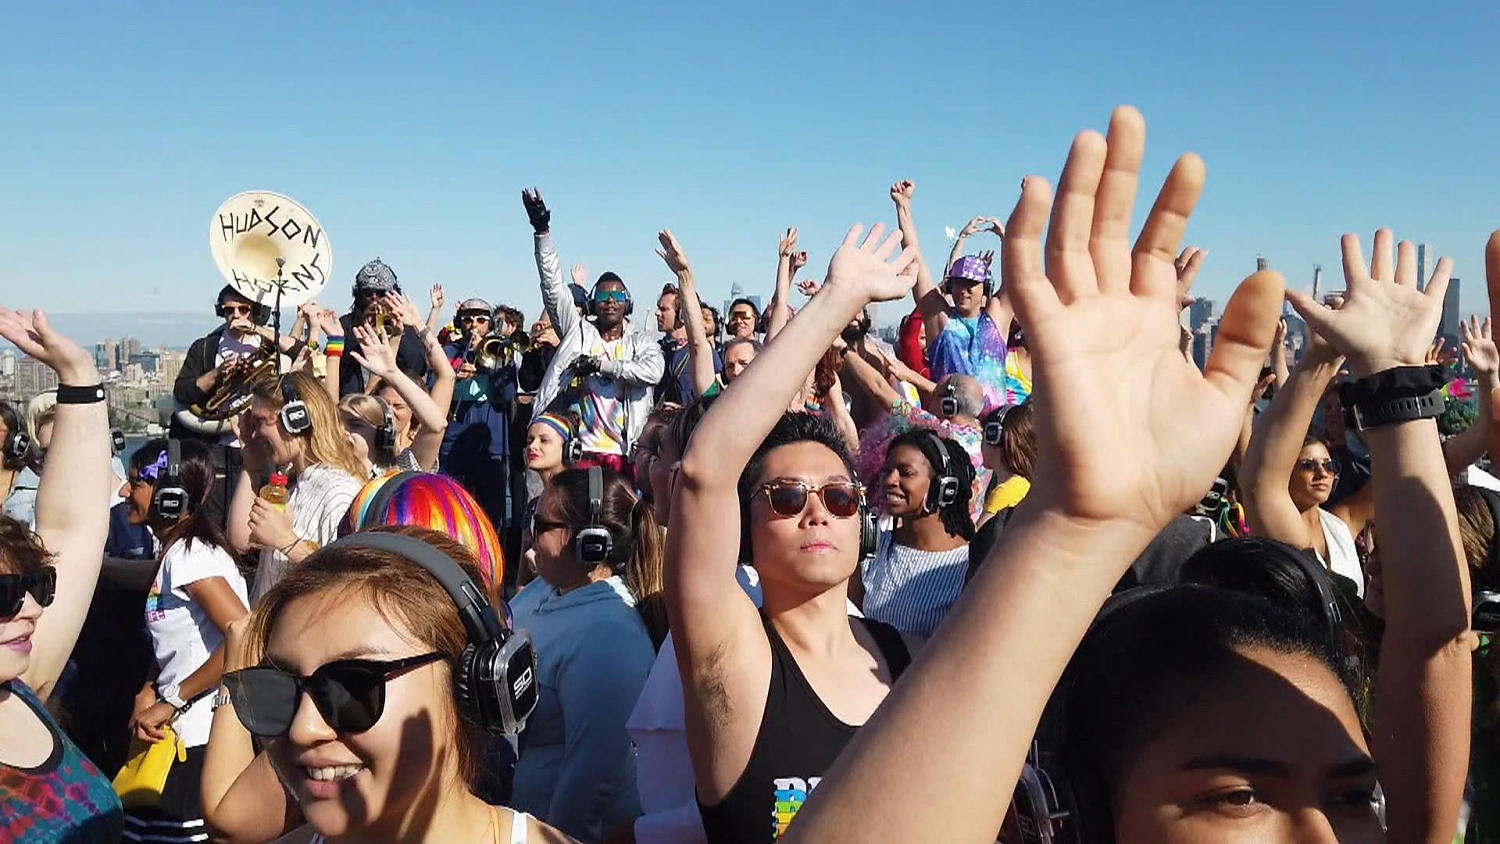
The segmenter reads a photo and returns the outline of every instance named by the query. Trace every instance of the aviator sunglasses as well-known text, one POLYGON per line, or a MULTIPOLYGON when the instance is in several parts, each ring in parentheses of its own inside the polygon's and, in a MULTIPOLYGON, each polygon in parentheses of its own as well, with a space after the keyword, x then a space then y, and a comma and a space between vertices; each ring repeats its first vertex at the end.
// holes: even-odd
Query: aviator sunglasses
POLYGON ((758 491, 764 493, 773 513, 782 517, 792 517, 801 514, 806 506, 810 495, 816 495, 831 515, 840 518, 849 518, 858 512, 860 501, 859 487, 851 481, 846 480, 834 481, 817 486, 793 479, 777 479, 761 485, 758 491))
POLYGON ((0 618, 10 618, 16 616, 21 611, 26 593, 30 593, 42 607, 50 606, 55 596, 57 573, 55 566, 47 565, 34 572, 23 574, 10 574, 0 575, 0 618))
POLYGON ((359 659, 338 660, 321 666, 309 676, 301 677, 270 666, 258 666, 224 674, 223 680, 241 723, 252 734, 267 738, 281 736, 289 731, 303 693, 309 695, 326 724, 337 732, 360 733, 372 728, 382 716, 387 681, 403 673, 445 658, 439 651, 387 662, 359 659))
POLYGON ((1302 458, 1297 461, 1297 468, 1303 471, 1313 472, 1320 468, 1328 474, 1336 476, 1340 474, 1340 468, 1338 462, 1332 459, 1326 459, 1321 461, 1310 458, 1302 458))

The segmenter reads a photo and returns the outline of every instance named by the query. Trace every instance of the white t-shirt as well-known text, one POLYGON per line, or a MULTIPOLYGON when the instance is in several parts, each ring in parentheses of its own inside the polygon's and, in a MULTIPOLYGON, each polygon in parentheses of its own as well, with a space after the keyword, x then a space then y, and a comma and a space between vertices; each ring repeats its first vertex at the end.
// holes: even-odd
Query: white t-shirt
MULTIPOLYGON (((364 482, 338 469, 324 464, 316 464, 304 470, 290 487, 286 509, 291 518, 293 532, 301 539, 324 545, 336 540, 339 524, 364 482)), ((277 549, 262 549, 251 598, 256 602, 285 574, 289 559, 277 549)))
POLYGON ((1354 582, 1359 597, 1363 599, 1365 588, 1365 579, 1353 536, 1347 524, 1338 516, 1319 508, 1318 513, 1328 555, 1328 559, 1318 558, 1333 572, 1348 578, 1354 582))
MULTIPOLYGON (((223 578, 243 604, 248 605, 245 579, 238 570, 233 559, 224 549, 201 541, 179 540, 171 545, 164 554, 145 602, 145 616, 159 670, 157 688, 178 684, 199 669, 223 640, 223 635, 205 611, 187 594, 186 587, 193 583, 215 577, 223 578)), ((210 732, 212 703, 211 695, 206 695, 193 702, 173 726, 188 748, 206 744, 210 732)))

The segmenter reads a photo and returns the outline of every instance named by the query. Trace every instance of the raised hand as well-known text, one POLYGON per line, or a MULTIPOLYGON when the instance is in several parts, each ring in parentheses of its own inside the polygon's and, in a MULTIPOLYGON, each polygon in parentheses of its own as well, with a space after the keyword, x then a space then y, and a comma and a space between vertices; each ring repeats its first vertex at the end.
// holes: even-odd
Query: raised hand
POLYGON ((682 274, 691 272, 687 257, 673 234, 668 230, 663 230, 657 235, 662 248, 655 250, 674 274, 682 274))
POLYGON ((333 310, 328 308, 322 308, 316 311, 316 323, 326 336, 340 337, 343 333, 343 329, 337 313, 333 310))
POLYGON ((1020 320, 1026 327, 1037 387, 1038 470, 1028 502, 1084 524, 1136 524, 1149 536, 1202 496, 1236 442, 1250 397, 1274 334, 1284 283, 1279 273, 1258 273, 1245 280, 1229 301, 1211 357, 1201 374, 1180 352, 1175 257, 1189 217, 1201 192, 1205 172, 1198 156, 1184 154, 1172 168, 1132 250, 1128 237, 1145 137, 1145 124, 1137 110, 1122 106, 1112 116, 1107 140, 1091 130, 1076 137, 1063 171, 1055 204, 1044 179, 1027 178, 1003 240, 1002 261, 1020 320), (1133 454, 1128 467, 1109 455, 1133 454))
POLYGON ((791 263, 790 268, 792 273, 795 273, 808 263, 808 253, 805 251, 799 251, 791 254, 791 263))
POLYGON ((440 310, 445 301, 443 288, 441 284, 433 284, 430 289, 429 293, 430 309, 434 311, 440 310))
POLYGON ((990 232, 1003 239, 1006 235, 1004 226, 998 218, 991 217, 986 219, 989 224, 985 230, 990 232))
POLYGON ((384 298, 385 303, 403 326, 418 326, 422 324, 423 320, 417 306, 410 297, 403 293, 394 292, 386 294, 384 298))
POLYGON ((550 220, 551 214, 537 188, 533 188, 529 192, 523 188, 522 195, 522 201, 531 224, 536 234, 544 234, 550 230, 550 220))
POLYGON ((1401 242, 1393 265, 1392 258, 1393 233, 1387 228, 1375 233, 1373 261, 1367 269, 1357 236, 1347 233, 1342 238, 1343 264, 1347 288, 1342 309, 1332 310, 1300 292, 1288 291, 1286 297, 1307 323, 1348 357, 1352 372, 1357 378, 1398 366, 1421 364, 1440 320, 1442 303, 1453 264, 1449 258, 1440 258, 1424 290, 1417 289, 1416 250, 1410 242, 1401 242))
POLYGON ((994 250, 988 250, 980 253, 978 257, 986 266, 992 266, 995 255, 994 250))
POLYGON ((359 351, 349 350, 347 354, 373 374, 382 378, 388 378, 397 371, 396 353, 377 332, 368 326, 362 324, 354 326, 353 332, 359 344, 359 351))
POLYGON ((909 247, 896 253, 900 243, 900 231, 893 231, 882 241, 885 230, 883 224, 876 223, 861 243, 860 236, 864 228, 857 224, 849 230, 830 262, 825 287, 840 287, 859 292, 868 301, 887 301, 897 299, 908 294, 915 282, 917 250, 909 247))
POLYGON ((573 282, 581 287, 588 288, 588 272, 584 264, 580 263, 575 263, 571 269, 571 277, 573 282))
POLYGON ((1493 375, 1500 371, 1500 350, 1492 338, 1491 320, 1487 317, 1481 323, 1477 316, 1471 316, 1467 321, 1460 324, 1463 340, 1461 347, 1464 359, 1468 365, 1478 375, 1488 374, 1493 375))
POLYGON ((914 182, 910 180, 902 180, 893 184, 890 189, 890 195, 898 209, 909 209, 915 190, 914 182))
POLYGON ((797 282, 797 286, 798 292, 805 296, 810 297, 814 296, 819 290, 821 285, 816 281, 809 279, 804 279, 797 282))
MULTIPOLYGON (((1182 308, 1191 303, 1191 298, 1187 295, 1194 282, 1203 260, 1206 256, 1206 250, 1190 245, 1182 249, 1173 264, 1176 272, 1178 295, 1180 300, 1187 299, 1182 308)), ((1278 338, 1284 339, 1285 326, 1283 322, 1278 338)))
POLYGON ((1430 365, 1443 363, 1446 356, 1445 353, 1446 339, 1442 337, 1437 337, 1428 348, 1424 359, 1424 363, 1430 365))
POLYGON ((77 343, 53 329, 41 309, 29 312, 0 307, 0 335, 18 348, 22 353, 42 362, 57 373, 60 383, 72 386, 88 386, 100 383, 100 378, 91 355, 83 350, 77 343))
POLYGON ((789 227, 779 240, 778 253, 779 257, 789 259, 793 257, 796 251, 796 247, 798 238, 798 230, 794 227, 789 227))
POLYGON ((981 216, 976 216, 965 226, 960 235, 961 238, 966 238, 975 234, 982 230, 988 218, 981 216))

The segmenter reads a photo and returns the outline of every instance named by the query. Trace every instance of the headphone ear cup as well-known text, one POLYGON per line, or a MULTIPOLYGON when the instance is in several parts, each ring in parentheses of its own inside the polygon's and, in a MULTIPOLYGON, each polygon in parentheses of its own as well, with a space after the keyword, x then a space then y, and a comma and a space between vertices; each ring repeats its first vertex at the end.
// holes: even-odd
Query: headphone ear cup
POLYGON ((877 548, 879 531, 875 514, 865 501, 861 500, 859 512, 860 524, 860 541, 859 556, 861 561, 874 555, 877 548))
POLYGON ((457 709, 462 718, 477 727, 489 731, 489 727, 486 723, 480 703, 477 699, 479 692, 477 682, 478 648, 470 642, 465 648, 453 667, 453 679, 457 709))

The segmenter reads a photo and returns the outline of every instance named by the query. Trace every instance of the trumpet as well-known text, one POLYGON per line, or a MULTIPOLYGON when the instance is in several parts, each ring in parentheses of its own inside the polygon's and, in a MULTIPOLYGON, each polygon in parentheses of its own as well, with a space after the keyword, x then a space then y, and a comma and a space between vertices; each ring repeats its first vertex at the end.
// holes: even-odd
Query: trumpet
POLYGON ((230 430, 234 418, 250 404, 255 386, 263 379, 276 376, 278 361, 273 346, 267 343, 250 355, 240 359, 236 368, 217 383, 214 389, 204 401, 177 410, 175 416, 183 425, 199 433, 216 434, 230 430))
POLYGON ((499 367, 507 363, 510 353, 510 345, 506 339, 498 334, 493 333, 485 336, 470 350, 470 360, 478 370, 491 370, 499 367))

